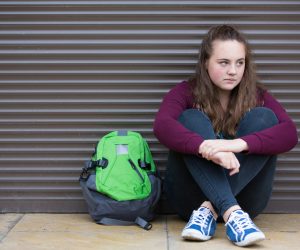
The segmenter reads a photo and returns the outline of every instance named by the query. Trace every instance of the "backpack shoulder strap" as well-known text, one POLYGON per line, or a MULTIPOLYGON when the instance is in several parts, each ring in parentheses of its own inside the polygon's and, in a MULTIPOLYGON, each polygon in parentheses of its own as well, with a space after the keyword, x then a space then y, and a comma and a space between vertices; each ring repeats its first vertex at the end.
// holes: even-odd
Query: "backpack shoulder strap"
POLYGON ((144 151, 145 157, 146 168, 147 170, 152 172, 155 173, 156 171, 156 169, 154 161, 148 144, 146 140, 143 140, 144 151))
POLYGON ((130 136, 135 137, 138 142, 139 148, 139 155, 138 157, 139 161, 138 163, 140 168, 145 169, 147 169, 147 165, 146 154, 145 147, 144 145, 145 141, 141 134, 137 132, 131 131, 129 133, 130 136))

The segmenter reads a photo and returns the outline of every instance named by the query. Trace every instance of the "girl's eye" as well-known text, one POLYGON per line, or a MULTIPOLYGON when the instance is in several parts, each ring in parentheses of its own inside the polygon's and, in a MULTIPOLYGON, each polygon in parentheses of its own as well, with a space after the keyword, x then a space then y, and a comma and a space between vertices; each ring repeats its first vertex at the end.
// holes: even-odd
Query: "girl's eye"
POLYGON ((239 65, 241 66, 244 65, 244 61, 239 61, 238 64, 239 65))
POLYGON ((219 63, 223 66, 227 65, 227 62, 225 61, 223 61, 219 63))

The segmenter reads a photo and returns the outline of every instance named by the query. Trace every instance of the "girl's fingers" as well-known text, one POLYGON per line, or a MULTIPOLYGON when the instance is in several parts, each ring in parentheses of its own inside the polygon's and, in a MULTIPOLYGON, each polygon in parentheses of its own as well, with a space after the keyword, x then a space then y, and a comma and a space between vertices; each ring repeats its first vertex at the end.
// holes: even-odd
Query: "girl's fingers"
POLYGON ((231 176, 238 173, 240 171, 238 169, 234 169, 230 171, 229 174, 231 176))
POLYGON ((234 160, 234 168, 230 171, 229 175, 231 176, 238 173, 239 172, 239 168, 240 166, 239 162, 236 157, 234 160))

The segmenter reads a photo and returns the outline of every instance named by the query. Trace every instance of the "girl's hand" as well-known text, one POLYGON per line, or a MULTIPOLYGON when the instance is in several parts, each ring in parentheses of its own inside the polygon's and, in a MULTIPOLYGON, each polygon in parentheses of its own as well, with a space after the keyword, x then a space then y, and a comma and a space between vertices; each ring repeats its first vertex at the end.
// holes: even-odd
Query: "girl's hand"
POLYGON ((244 140, 240 139, 227 140, 223 139, 212 139, 210 140, 206 140, 202 142, 199 148, 199 153, 205 158, 209 160, 215 154, 219 152, 229 152, 238 153, 243 151, 248 150, 248 146, 246 142, 244 140))
POLYGON ((210 159, 210 160, 226 169, 230 170, 229 175, 231 176, 239 172, 240 164, 234 153, 230 152, 216 152, 210 159))

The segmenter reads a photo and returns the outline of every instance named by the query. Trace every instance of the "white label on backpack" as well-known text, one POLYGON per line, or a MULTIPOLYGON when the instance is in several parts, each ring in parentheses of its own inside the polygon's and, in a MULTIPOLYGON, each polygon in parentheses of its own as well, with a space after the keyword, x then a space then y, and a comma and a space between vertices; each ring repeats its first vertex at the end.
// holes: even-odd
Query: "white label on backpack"
POLYGON ((128 154, 128 145, 118 144, 116 150, 117 148, 117 154, 119 155, 124 154, 128 154))

